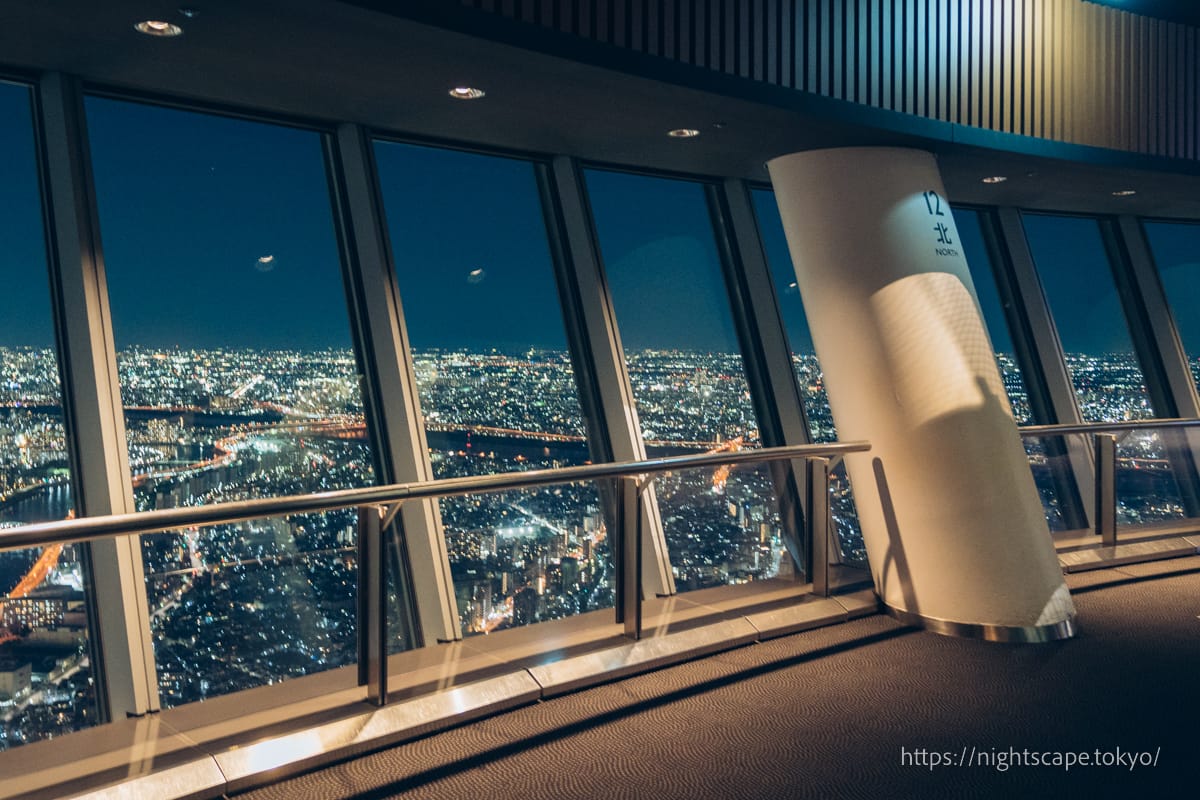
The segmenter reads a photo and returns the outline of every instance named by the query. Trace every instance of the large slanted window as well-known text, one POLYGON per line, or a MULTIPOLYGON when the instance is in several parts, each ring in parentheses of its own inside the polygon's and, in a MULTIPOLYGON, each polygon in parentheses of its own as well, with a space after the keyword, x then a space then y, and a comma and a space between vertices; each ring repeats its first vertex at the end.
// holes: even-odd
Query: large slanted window
MULTIPOLYGON (((823 381, 823 377, 812 340, 774 193, 768 190, 754 190, 752 195, 762 242, 772 276, 777 302, 791 348, 793 365, 800 390, 812 442, 825 443, 837 441, 837 434, 823 381)), ((843 556, 846 560, 859 562, 867 560, 849 479, 843 462, 831 474, 832 514, 843 556)))
MULTIPOLYGON (((138 509, 186 506, 360 486, 374 483, 373 459, 365 428, 320 134, 313 132, 89 96, 86 107, 134 491, 138 509)), ((143 537, 143 550, 161 696, 165 705, 175 705, 351 663, 356 659, 354 512, 349 510, 260 520, 143 537)))
MULTIPOLYGON (((533 165, 520 160, 381 141, 376 151, 398 284, 415 363, 419 395, 434 475, 443 478, 575 465, 587 462, 589 455, 533 165)), ((612 606, 614 593, 610 549, 596 487, 590 483, 442 500, 441 508, 462 630, 467 636, 612 606)))
MULTIPOLYGON (((690 182, 593 170, 586 173, 586 184, 647 453, 652 456, 759 447, 761 443, 711 223, 703 185, 690 182)), ((655 480, 663 526, 677 589, 684 590, 772 577, 788 564, 782 556, 780 519, 768 469, 762 468, 688 470, 655 480)))
MULTIPOLYGON (((24 87, 0 82, 0 293, 0 529, 70 517, 73 509, 58 368, 50 305, 47 266, 33 137, 30 91, 24 87)), ((88 581, 81 545, 58 545, 39 549, 0 552, 0 750, 69 732, 98 722, 85 604, 88 581)))
MULTIPOLYGON (((1136 354, 1098 219, 1040 214, 1024 214, 1024 230, 1063 350, 1082 418, 1089 423, 1153 419, 1156 415, 1150 401, 1145 376, 1136 354)), ((1119 442, 1117 478, 1118 520, 1126 525, 1182 517, 1185 512, 1173 472, 1171 454, 1160 433, 1148 428, 1129 435, 1119 442)))

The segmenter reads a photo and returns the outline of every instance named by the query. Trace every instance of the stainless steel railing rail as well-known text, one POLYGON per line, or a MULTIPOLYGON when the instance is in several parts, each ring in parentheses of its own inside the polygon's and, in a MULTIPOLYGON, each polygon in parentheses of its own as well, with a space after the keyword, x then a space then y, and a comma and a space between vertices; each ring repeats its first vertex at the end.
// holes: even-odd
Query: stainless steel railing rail
POLYGON ((763 462, 810 457, 826 457, 870 450, 869 442, 841 442, 826 444, 793 446, 660 458, 634 462, 616 462, 573 467, 455 478, 233 502, 31 524, 0 531, 0 551, 158 532, 184 527, 231 523, 265 517, 320 512, 353 507, 389 505, 409 500, 493 492, 616 477, 625 477, 699 467, 763 462))
POLYGON ((1132 421, 1092 423, 1051 424, 1043 425, 1023 426, 1018 429, 1022 437, 1035 437, 1087 433, 1109 433, 1130 432, 1143 429, 1200 427, 1200 418, 1168 418, 1132 421))
POLYGON ((188 527, 226 524, 261 518, 357 508, 359 521, 358 552, 359 589, 358 598, 360 682, 367 684, 369 700, 381 706, 387 702, 387 634, 388 580, 383 535, 404 502, 604 479, 620 481, 617 497, 619 531, 614 540, 614 559, 617 563, 616 617, 628 638, 637 639, 641 634, 641 523, 645 490, 657 475, 673 471, 712 466, 795 460, 796 479, 803 480, 806 501, 805 536, 813 543, 813 593, 829 594, 829 556, 832 546, 828 499, 831 459, 871 449, 868 442, 839 442, 692 455, 438 480, 243 501, 41 523, 0 531, 0 551, 162 532, 188 527))
POLYGON ((1078 423, 1025 426, 1018 429, 1022 438, 1037 438, 1083 434, 1091 434, 1095 464, 1095 484, 1093 518, 1093 530, 1101 539, 1102 545, 1110 547, 1117 544, 1116 449, 1118 438, 1116 434, 1127 434, 1138 430, 1200 427, 1200 418, 1169 418, 1163 419, 1101 423, 1078 423))

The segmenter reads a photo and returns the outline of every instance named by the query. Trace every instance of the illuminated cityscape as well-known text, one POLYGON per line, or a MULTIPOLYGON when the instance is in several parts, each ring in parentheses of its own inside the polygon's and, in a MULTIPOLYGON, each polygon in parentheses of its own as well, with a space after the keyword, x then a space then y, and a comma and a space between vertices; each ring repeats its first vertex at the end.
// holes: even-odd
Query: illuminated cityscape
POLYGON ((180 4, 59 2, 4 5, 0 61, 0 800, 64 797, 357 797, 830 796, 1073 796, 1092 787, 1149 797, 1188 784, 1189 666, 1200 654, 1188 601, 1200 593, 1200 131, 1195 84, 1200 0, 781 0, 777 2, 323 2, 180 4))
MULTIPOLYGON (((346 350, 278 351, 127 348, 119 353, 133 485, 139 509, 166 508, 369 485, 375 476, 352 354, 346 350)), ((143 555, 163 705, 181 704, 354 662, 355 656, 355 528, 353 511, 265 520, 143 537, 143 555)), ((463 631, 472 636, 613 605, 611 552, 602 489, 589 484, 446 500, 442 512, 463 631)), ((562 351, 480 352, 420 350, 414 356, 432 463, 438 477, 558 467, 589 461, 569 358, 562 351)), ((77 547, 57 551, 0 553, 0 584, 7 598, 0 607, 0 710, 4 748, 88 724, 96 712, 89 668, 84 572, 77 547)), ((691 470, 659 478, 656 487, 678 591, 766 578, 791 571, 770 475, 765 469, 691 470)), ((640 350, 627 358, 649 455, 663 455, 760 445, 738 355, 640 350)), ((0 498, 5 526, 64 517, 72 510, 56 367, 50 350, 0 347, 0 498)), ((1183 515, 1161 441, 1140 432, 1120 444, 1121 521, 1127 525, 1183 515)), ((1150 415, 1139 373, 1128 356, 1068 356, 1083 402, 1107 419, 1140 419, 1150 415)), ((834 430, 814 356, 794 360, 815 438, 834 430)), ((834 483, 833 511, 845 559, 863 559, 847 481, 834 483)), ((1010 357, 999 357, 1019 417, 1027 417, 1025 397, 1010 357)), ((1046 474, 1048 459, 1035 443, 1030 447, 1035 476, 1046 474)), ((1043 488, 1049 517, 1055 512, 1053 492, 1043 488)))

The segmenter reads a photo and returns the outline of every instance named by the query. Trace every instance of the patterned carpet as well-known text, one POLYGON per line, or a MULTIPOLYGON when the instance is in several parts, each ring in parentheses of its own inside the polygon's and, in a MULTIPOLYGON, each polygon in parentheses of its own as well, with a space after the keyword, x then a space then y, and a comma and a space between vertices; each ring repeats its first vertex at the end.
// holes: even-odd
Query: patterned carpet
POLYGON ((1190 797, 1200 790, 1200 558, 1071 576, 1082 631, 1073 641, 1043 645, 1006 645, 949 638, 907 628, 880 616, 762 643, 530 706, 250 792, 239 798, 496 798, 502 800, 585 798, 681 798, 1190 797), (1083 753, 1090 759, 1121 759, 1120 766, 1050 766, 1012 763, 1013 759, 1066 759, 1083 753), (930 767, 939 757, 955 764, 930 767))

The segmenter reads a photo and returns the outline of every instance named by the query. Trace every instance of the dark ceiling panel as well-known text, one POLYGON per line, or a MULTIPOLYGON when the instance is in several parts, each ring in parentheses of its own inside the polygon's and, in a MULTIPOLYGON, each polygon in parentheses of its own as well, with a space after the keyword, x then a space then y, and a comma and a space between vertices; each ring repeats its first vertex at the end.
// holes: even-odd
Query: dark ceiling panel
MULTIPOLYGON (((586 43, 576 43, 570 53, 548 53, 533 41, 517 46, 367 9, 326 0, 208 0, 195 18, 180 20, 187 32, 176 40, 155 40, 134 32, 133 23, 147 15, 146 0, 59 0, 6 5, 0 30, 0 75, 7 66, 32 77, 49 70, 82 76, 95 89, 132 92, 158 101, 198 103, 331 125, 348 120, 402 136, 428 137, 473 146, 562 155, 634 167, 765 180, 764 160, 797 150, 858 145, 910 146, 937 152, 952 200, 1055 209, 1200 217, 1200 164, 1064 144, 965 127, 793 91, 608 48, 608 64, 588 63, 586 43), (486 86, 488 96, 468 104, 447 97, 448 88, 461 84, 486 86), (668 138, 666 131, 680 126, 701 129, 703 136, 686 140, 668 138), (1001 173, 1011 179, 1002 185, 982 185, 979 178, 1001 173), (1139 194, 1117 199, 1112 191, 1133 187, 1139 194)), ((154 4, 168 18, 179 18, 175 3, 154 4)))
POLYGON ((1200 3, 1195 0, 1084 0, 1084 2, 1092 2, 1144 16, 1161 19, 1200 28, 1200 3))

